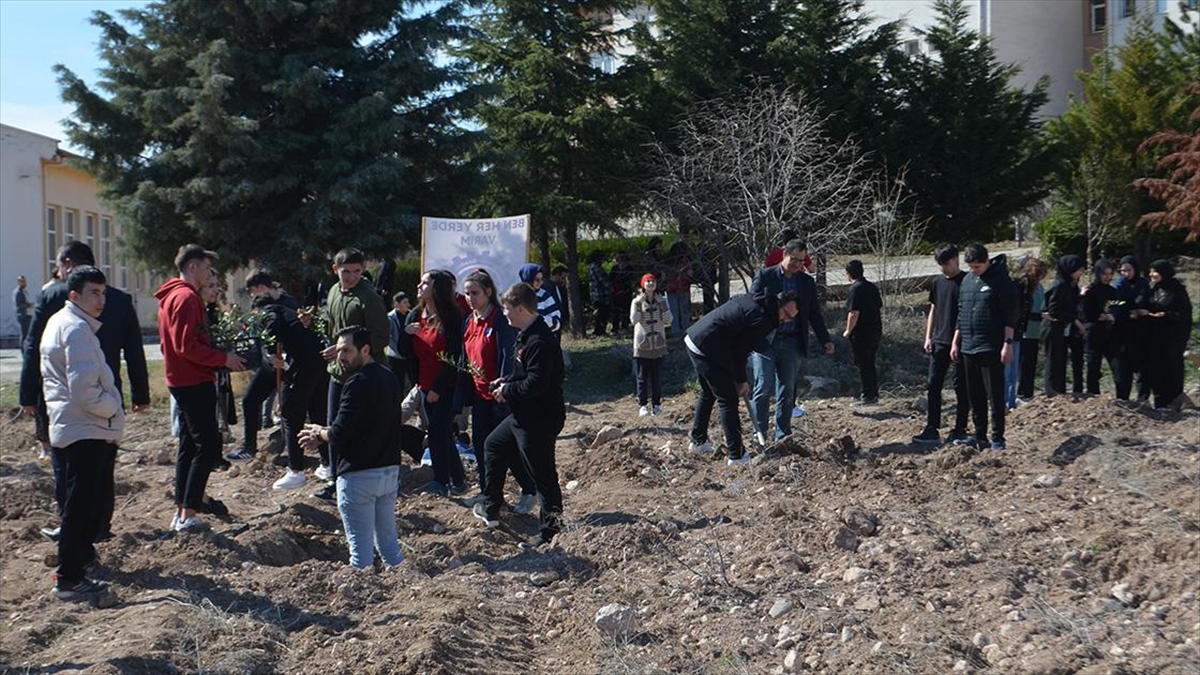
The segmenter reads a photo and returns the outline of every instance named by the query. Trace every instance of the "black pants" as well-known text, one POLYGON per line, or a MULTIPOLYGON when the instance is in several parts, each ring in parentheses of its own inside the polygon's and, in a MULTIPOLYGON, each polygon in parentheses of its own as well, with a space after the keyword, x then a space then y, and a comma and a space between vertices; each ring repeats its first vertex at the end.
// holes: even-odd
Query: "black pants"
POLYGON ((881 336, 875 335, 866 335, 860 336, 856 332, 851 334, 850 340, 853 359, 859 374, 862 387, 862 398, 869 400, 878 399, 879 393, 876 357, 881 341, 881 336))
MULTIPOLYGON (((708 428, 714 404, 719 405, 722 424, 724 428, 729 458, 735 459, 740 458, 744 452, 741 434, 737 385, 733 372, 716 366, 705 357, 697 355, 689 350, 689 355, 699 380, 700 390, 695 407, 693 425, 690 438, 696 444, 708 441, 708 428)), ((734 367, 745 367, 742 363, 734 367)))
POLYGON ((990 407, 993 441, 1003 441, 1005 437, 1005 424, 1006 406, 1004 398, 1005 390, 1004 366, 1001 361, 999 352, 986 352, 977 354, 962 354, 975 432, 975 438, 982 442, 988 441, 988 416, 990 407))
MULTIPOLYGON (((100 451, 107 454, 106 463, 106 472, 100 504, 100 525, 97 536, 103 536, 111 531, 111 522, 115 507, 115 462, 118 445, 106 443, 104 448, 100 451)), ((51 461, 55 479, 55 495, 59 516, 61 520, 67 495, 65 468, 66 453, 60 449, 52 449, 51 461)))
POLYGON ((453 394, 440 397, 436 403, 429 403, 427 395, 423 402, 428 424, 428 441, 435 481, 446 487, 465 483, 465 471, 456 446, 453 427, 455 414, 453 394))
POLYGON ((1111 371, 1116 379, 1116 365, 1110 351, 1108 332, 1104 327, 1094 326, 1089 330, 1085 340, 1085 356, 1087 372, 1086 389, 1088 394, 1100 394, 1100 381, 1102 377, 1102 363, 1107 360, 1111 371))
POLYGON ((242 408, 244 435, 244 447, 248 450, 257 450, 257 435, 262 426, 263 404, 276 391, 276 374, 274 368, 259 368, 254 373, 242 400, 242 408))
POLYGON ((115 445, 103 440, 83 440, 53 451, 58 455, 63 467, 64 498, 61 508, 62 523, 58 546, 59 564, 57 570, 57 578, 60 584, 67 585, 76 583, 84 579, 86 566, 95 559, 94 541, 102 531, 105 494, 112 495, 112 462, 115 455, 115 445))
POLYGON ((523 427, 518 425, 514 416, 510 415, 498 424, 485 443, 484 460, 487 464, 485 492, 489 516, 496 517, 503 502, 504 481, 510 468, 517 463, 521 463, 532 479, 540 499, 540 527, 542 538, 549 541, 561 530, 563 506, 555 459, 555 442, 563 427, 564 420, 557 420, 535 427, 523 427))
POLYGON ((662 370, 663 358, 643 358, 639 357, 635 359, 637 376, 636 381, 636 392, 639 404, 643 406, 650 402, 655 406, 661 405, 662 397, 662 370))
POLYGON ((1150 396, 1150 379, 1148 375, 1147 360, 1148 343, 1131 329, 1124 342, 1119 346, 1115 360, 1114 374, 1116 397, 1123 400, 1129 400, 1136 380, 1138 400, 1147 400, 1150 396))
POLYGON ((593 334, 596 336, 602 336, 606 334, 607 330, 606 325, 608 321, 609 311, 609 302, 606 300, 597 300, 593 299, 593 303, 595 307, 594 326, 593 334))
POLYGON ((1151 344, 1152 351, 1147 360, 1147 364, 1150 377, 1150 386, 1154 399, 1153 403, 1156 408, 1167 408, 1183 393, 1184 377, 1183 353, 1185 349, 1185 343, 1173 344, 1156 341, 1151 344))
MULTIPOLYGON (((476 396, 471 403, 471 433, 472 447, 475 452, 479 485, 481 492, 486 491, 487 477, 486 443, 491 434, 504 419, 510 415, 508 405, 492 401, 484 400, 476 396)), ((509 464, 509 469, 521 489, 523 495, 534 494, 536 490, 534 479, 526 468, 524 462, 514 462, 509 464)), ((504 477, 500 477, 500 483, 504 483, 504 477)))
POLYGON ((927 385, 927 429, 939 430, 942 423, 943 390, 948 370, 953 366, 953 386, 956 396, 956 408, 954 432, 965 434, 967 428, 970 403, 962 360, 956 364, 950 357, 950 345, 935 344, 933 351, 929 357, 929 371, 927 385))
POLYGON ((175 504, 184 508, 195 509, 201 506, 209 477, 219 458, 221 439, 216 417, 217 409, 217 391, 213 384, 207 383, 185 387, 170 387, 169 391, 175 400, 180 414, 181 424, 175 478, 175 504))
POLYGON ((1021 356, 1020 373, 1017 394, 1020 398, 1032 398, 1034 394, 1038 356, 1040 348, 1040 341, 1035 338, 1026 338, 1021 341, 1020 358, 1021 356))
POLYGON ((1067 392, 1066 378, 1067 370, 1067 338, 1064 334, 1066 324, 1062 322, 1051 322, 1050 327, 1045 339, 1045 357, 1043 390, 1046 395, 1063 394, 1067 392))
MULTIPOLYGON (((298 441, 298 433, 303 428, 306 418, 313 424, 327 425, 327 399, 329 375, 321 365, 298 370, 290 381, 286 381, 280 394, 282 424, 288 456, 288 467, 296 472, 304 469, 304 452, 298 441)), ((322 445, 321 452, 322 460, 327 461, 327 449, 322 445)))
POLYGON ((1066 346, 1070 354, 1070 359, 1072 378, 1072 393, 1081 395, 1084 391, 1085 354, 1084 343, 1083 337, 1078 335, 1071 335, 1066 338, 1066 346))

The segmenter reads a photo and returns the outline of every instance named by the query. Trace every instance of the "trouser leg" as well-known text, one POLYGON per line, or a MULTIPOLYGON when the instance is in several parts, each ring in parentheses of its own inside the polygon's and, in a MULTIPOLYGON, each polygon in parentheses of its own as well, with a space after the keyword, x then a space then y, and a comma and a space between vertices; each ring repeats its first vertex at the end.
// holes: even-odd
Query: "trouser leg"
POLYGON ((97 516, 97 538, 111 532, 111 525, 115 507, 115 465, 118 445, 106 442, 100 452, 103 457, 100 507, 97 516))
POLYGON ((975 430, 975 438, 982 443, 987 442, 988 402, 988 396, 985 384, 986 374, 982 366, 981 355, 962 355, 970 400, 972 417, 975 430))
POLYGON ((879 397, 876 358, 880 340, 872 336, 859 337, 852 335, 851 341, 852 353, 856 368, 860 377, 862 388, 861 394, 864 399, 873 400, 879 397))
POLYGON ((990 409, 992 430, 992 440, 1002 442, 1005 438, 1006 414, 1007 411, 1004 398, 1004 388, 1005 384, 1004 367, 999 352, 989 352, 982 355, 982 365, 983 383, 990 409))
MULTIPOLYGON (((771 397, 776 388, 776 366, 772 358, 754 352, 750 357, 753 378, 751 400, 750 406, 755 430, 765 438, 769 434, 771 415, 771 397)), ((740 367, 739 363, 734 367, 740 367)))
POLYGON ((693 417, 693 424, 689 439, 694 443, 698 444, 709 441, 708 429, 711 418, 712 410, 716 400, 706 375, 708 368, 703 359, 689 351, 689 355, 696 373, 700 390, 697 397, 693 417))
POLYGON ((658 358, 654 359, 648 359, 649 374, 650 382, 650 400, 653 406, 660 406, 662 402, 662 393, 663 383, 662 378, 663 358, 658 358))
POLYGON ((243 428, 244 434, 244 447, 249 450, 255 450, 257 446, 257 435, 262 423, 262 407, 264 403, 275 389, 275 369, 258 368, 254 373, 242 401, 243 428))
POLYGON ((1017 395, 1022 398, 1033 398, 1040 344, 1037 339, 1021 339, 1021 348, 1020 379, 1017 391, 1017 395))
POLYGON ((212 385, 204 384, 189 387, 169 388, 181 411, 181 433, 176 475, 176 501, 178 505, 194 510, 201 505, 211 471, 220 455, 221 439, 216 420, 216 389, 212 385))
POLYGON ((556 468, 555 441, 562 428, 562 422, 558 421, 549 425, 527 428, 513 424, 512 430, 517 441, 521 461, 534 480, 541 504, 540 517, 540 527, 542 538, 549 542, 561 529, 563 505, 561 489, 556 468))
POLYGON ((649 389, 649 363, 651 359, 635 357, 636 379, 636 394, 639 405, 644 406, 648 404, 650 394, 649 389))
POLYGON ((486 507, 490 517, 497 518, 503 501, 504 480, 511 465, 520 461, 517 440, 514 430, 515 421, 511 415, 500 422, 485 441, 483 461, 486 463, 484 493, 486 497, 486 507))
POLYGON ((929 356, 929 369, 927 381, 927 419, 926 428, 935 430, 940 430, 942 419, 943 391, 946 375, 952 362, 949 353, 949 346, 935 344, 933 350, 929 356))
POLYGON ((94 542, 97 532, 99 520, 98 514, 102 498, 107 442, 95 440, 80 441, 62 449, 64 463, 65 497, 62 512, 62 522, 58 545, 59 564, 56 575, 60 583, 73 584, 85 579, 85 566, 95 558, 94 542))

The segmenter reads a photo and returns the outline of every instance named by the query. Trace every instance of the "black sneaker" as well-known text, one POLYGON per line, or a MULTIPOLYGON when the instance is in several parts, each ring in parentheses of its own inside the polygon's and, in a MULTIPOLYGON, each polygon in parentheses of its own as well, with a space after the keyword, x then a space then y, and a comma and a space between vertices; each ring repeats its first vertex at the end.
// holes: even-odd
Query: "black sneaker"
POLYGON ((964 431, 956 429, 950 431, 946 438, 946 444, 958 444, 960 441, 971 437, 964 431))
POLYGON ((926 428, 920 435, 912 437, 913 443, 923 445, 936 445, 940 444, 941 440, 940 436, 936 429, 926 428))
POLYGON ((206 501, 201 501, 200 505, 196 508, 196 512, 209 514, 220 517, 226 517, 230 513, 226 505, 222 502, 214 498, 211 498, 206 501))
POLYGON ((216 471, 225 471, 231 468, 233 464, 222 457, 218 457, 218 458, 214 465, 213 470, 216 471))
POLYGON ((329 482, 322 490, 312 494, 312 497, 323 500, 336 502, 337 496, 337 492, 336 483, 329 482))
POLYGON ((470 486, 465 482, 455 483, 451 484, 449 491, 451 495, 458 496, 463 495, 470 491, 470 486))
POLYGON ((257 452, 257 448, 250 448, 243 446, 234 452, 225 455, 225 459, 230 462, 250 461, 254 458, 257 452))
POLYGON ((56 599, 67 601, 95 601, 108 592, 109 588, 106 584, 86 578, 73 584, 66 583, 59 581, 53 589, 52 594, 56 599))
POLYGON ((498 515, 493 515, 489 514, 486 505, 482 503, 476 503, 472 509, 472 514, 489 528, 497 527, 500 523, 498 519, 498 515))

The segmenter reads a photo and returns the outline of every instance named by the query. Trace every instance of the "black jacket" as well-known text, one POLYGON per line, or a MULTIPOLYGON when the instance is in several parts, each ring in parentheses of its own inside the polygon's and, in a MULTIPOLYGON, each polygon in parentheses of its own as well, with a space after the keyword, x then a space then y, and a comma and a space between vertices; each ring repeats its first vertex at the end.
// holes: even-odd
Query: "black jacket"
MULTIPOLYGON (((810 276, 802 272, 797 272, 798 286, 797 297, 798 313, 796 318, 798 333, 798 350, 801 357, 807 356, 807 336, 809 326, 822 345, 830 343, 831 339, 824 320, 815 282, 810 276)), ((763 295, 774 296, 783 290, 783 270, 780 264, 758 270, 750 288, 750 295, 763 295)))
POLYGON ((325 361, 321 355, 323 344, 321 336, 311 328, 305 326, 299 317, 297 304, 290 296, 283 294, 278 300, 256 303, 256 307, 265 313, 264 325, 265 333, 274 337, 275 343, 282 346, 286 358, 284 377, 292 382, 298 374, 311 375, 325 370, 325 361))
POLYGON ((401 401, 398 383, 390 370, 374 361, 351 375, 344 383, 336 414, 330 426, 328 434, 330 444, 337 448, 338 474, 383 467, 399 464, 400 430, 398 411, 401 401))
MULTIPOLYGON (((1161 280, 1161 282, 1151 288, 1146 308, 1151 313, 1165 313, 1163 318, 1149 318, 1152 344, 1181 352, 1186 346, 1192 328, 1192 305, 1185 287, 1176 277, 1161 280)), ((1172 356, 1176 354, 1151 354, 1152 358, 1172 356)))
POLYGON ((1109 303, 1115 299, 1116 291, 1112 286, 1093 280, 1086 294, 1081 297, 1081 309, 1082 319, 1085 324, 1089 324, 1086 336, 1092 351, 1108 354, 1110 345, 1113 324, 1100 321, 1099 317, 1109 311, 1109 303))
POLYGON ((504 379, 501 391, 511 410, 517 424, 524 428, 551 425, 561 425, 565 419, 565 404, 562 387, 565 373, 562 352, 557 339, 545 321, 539 315, 529 327, 519 333, 516 340, 514 365, 512 374, 504 379))
POLYGON ((991 259, 989 268, 981 277, 969 272, 961 283, 959 302, 958 329, 961 341, 959 349, 963 354, 977 354, 1001 350, 1004 344, 1006 328, 1015 328, 1017 309, 1016 288, 1007 271, 1006 256, 999 255, 991 259))
POLYGON ((768 347, 767 337, 778 328, 779 323, 777 302, 774 295, 756 295, 746 294, 734 297, 702 317, 687 330, 687 336, 714 369, 725 371, 739 383, 747 381, 745 363, 751 351, 765 352, 768 347))

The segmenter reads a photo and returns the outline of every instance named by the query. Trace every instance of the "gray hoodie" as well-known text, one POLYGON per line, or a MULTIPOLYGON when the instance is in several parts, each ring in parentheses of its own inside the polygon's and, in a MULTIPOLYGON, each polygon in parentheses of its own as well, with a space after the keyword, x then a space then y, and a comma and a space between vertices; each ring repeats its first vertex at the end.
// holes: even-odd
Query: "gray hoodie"
POLYGON ((69 300, 63 308, 50 317, 40 343, 41 367, 44 394, 50 421, 49 435, 52 448, 65 448, 81 440, 101 440, 119 443, 123 436, 124 418, 122 400, 96 334, 101 324, 99 320, 89 315, 69 300))

